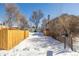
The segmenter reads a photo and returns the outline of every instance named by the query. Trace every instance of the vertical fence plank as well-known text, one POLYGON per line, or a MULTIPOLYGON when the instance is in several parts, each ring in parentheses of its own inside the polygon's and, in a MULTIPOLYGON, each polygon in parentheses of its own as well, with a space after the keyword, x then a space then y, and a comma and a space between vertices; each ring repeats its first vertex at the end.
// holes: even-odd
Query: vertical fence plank
POLYGON ((23 40, 24 40, 24 38, 29 36, 29 31, 25 31, 25 33, 23 30, 15 29, 1 29, 0 32, 0 49, 4 49, 8 50, 12 48, 18 44, 23 40))

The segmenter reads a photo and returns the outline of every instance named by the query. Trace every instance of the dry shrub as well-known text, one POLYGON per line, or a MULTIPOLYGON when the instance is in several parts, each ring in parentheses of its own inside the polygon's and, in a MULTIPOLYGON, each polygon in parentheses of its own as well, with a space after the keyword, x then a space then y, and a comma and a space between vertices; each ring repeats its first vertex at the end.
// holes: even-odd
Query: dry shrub
POLYGON ((57 39, 58 40, 62 41, 63 43, 63 39, 58 39, 61 38, 61 34, 66 31, 70 36, 71 34, 73 38, 74 37, 79 34, 79 17, 77 16, 65 14, 62 14, 62 15, 51 20, 49 22, 47 25, 48 30, 49 29, 51 36, 57 39))

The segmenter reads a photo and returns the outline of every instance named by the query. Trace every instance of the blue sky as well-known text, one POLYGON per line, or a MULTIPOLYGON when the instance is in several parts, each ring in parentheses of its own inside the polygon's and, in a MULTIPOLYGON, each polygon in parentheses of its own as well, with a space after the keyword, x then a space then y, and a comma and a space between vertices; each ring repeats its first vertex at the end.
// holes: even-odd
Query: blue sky
MULTIPOLYGON (((63 3, 20 3, 16 5, 19 7, 17 8, 19 8, 21 13, 22 13, 29 18, 30 18, 31 14, 32 16, 32 11, 40 9, 43 11, 44 15, 44 17, 47 17, 48 14, 50 14, 52 18, 56 17, 62 14, 62 13, 66 13, 75 15, 79 15, 79 4, 77 3, 68 3, 70 4, 66 3, 61 4, 63 3)), ((1 21, 4 20, 5 16, 5 8, 3 4, 0 4, 0 19, 1 21)))
POLYGON ((41 9, 43 12, 45 17, 49 14, 51 14, 52 15, 54 16, 52 17, 59 15, 59 14, 61 10, 60 11, 61 7, 60 6, 62 5, 58 4, 40 4, 42 3, 36 4, 37 3, 34 4, 30 3, 32 4, 28 3, 30 4, 17 4, 21 10, 21 12, 29 17, 31 16, 33 11, 36 10, 41 9), (55 15, 53 15, 53 14, 54 14, 55 15))

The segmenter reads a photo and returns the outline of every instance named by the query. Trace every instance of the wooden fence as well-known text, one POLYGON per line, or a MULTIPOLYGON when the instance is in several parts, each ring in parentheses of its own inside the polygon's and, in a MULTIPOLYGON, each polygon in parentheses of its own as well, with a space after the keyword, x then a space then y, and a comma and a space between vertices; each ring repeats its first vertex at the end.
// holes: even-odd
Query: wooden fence
POLYGON ((0 29, 0 49, 3 49, 8 50, 12 48, 18 44, 23 40, 29 36, 29 31, 27 30, 23 31, 25 30, 13 29, 0 29))

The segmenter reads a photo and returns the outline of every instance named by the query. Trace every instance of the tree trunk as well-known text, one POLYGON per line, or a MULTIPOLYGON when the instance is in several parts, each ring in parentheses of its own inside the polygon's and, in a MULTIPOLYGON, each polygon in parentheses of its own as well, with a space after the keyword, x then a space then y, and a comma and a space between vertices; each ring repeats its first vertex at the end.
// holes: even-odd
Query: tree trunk
POLYGON ((37 32, 38 25, 36 25, 34 33, 35 32, 37 32))
POLYGON ((73 45, 72 34, 70 35, 71 47, 72 52, 73 50, 73 45))
POLYGON ((67 38, 64 38, 64 49, 66 49, 67 38))

